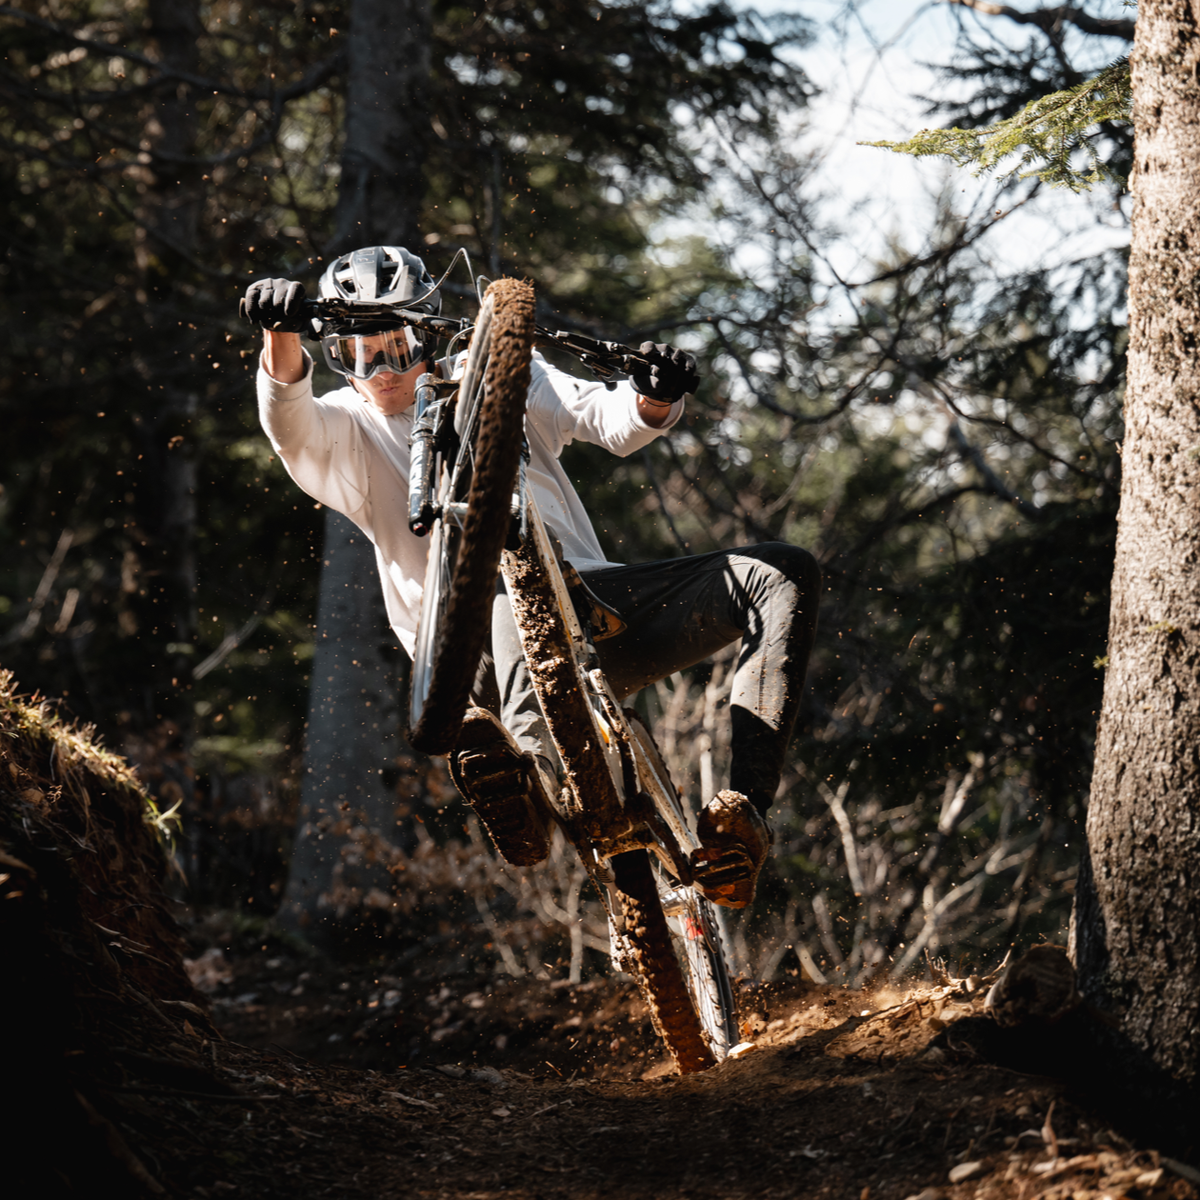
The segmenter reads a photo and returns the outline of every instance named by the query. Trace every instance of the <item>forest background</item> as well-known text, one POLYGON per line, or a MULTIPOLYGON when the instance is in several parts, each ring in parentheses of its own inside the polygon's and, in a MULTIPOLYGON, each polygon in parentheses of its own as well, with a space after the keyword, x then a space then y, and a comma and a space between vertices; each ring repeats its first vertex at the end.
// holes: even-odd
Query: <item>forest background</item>
MULTIPOLYGON (((911 969, 925 949, 994 964, 1010 945, 1066 937, 1103 675, 1117 500, 1125 337, 1127 128, 1103 126, 1091 143, 1119 180, 1080 195, 1017 177, 972 181, 849 144, 857 137, 906 136, 913 127, 856 129, 838 110, 876 109, 880 78, 937 90, 925 120, 978 127, 1081 79, 1126 51, 1131 14, 1116 1, 1089 10, 1118 23, 1099 35, 1070 20, 1033 24, 947 5, 914 7, 909 26, 867 4, 736 9, 724 5, 433 4, 418 170, 407 174, 425 259, 438 274, 461 245, 482 272, 527 274, 537 283, 545 321, 627 340, 675 340, 698 353, 706 380, 685 426, 628 461, 572 446, 568 462, 610 556, 625 562, 781 537, 817 554, 827 581, 809 689, 775 813, 776 851, 755 908, 729 924, 739 968, 760 977, 798 969, 848 983, 911 969), (942 70, 917 75, 889 38, 900 26, 942 70), (864 154, 880 165, 864 185, 864 154)), ((356 242, 344 201, 347 5, 321 1, 167 4, 159 0, 61 0, 0 6, 3 242, 0 404, 8 444, 0 470, 0 664, 86 721, 135 762, 164 810, 179 804, 180 895, 265 921, 282 899, 307 767, 304 734, 322 700, 313 683, 327 519, 292 486, 257 427, 253 401, 256 336, 236 321, 236 300, 250 279, 283 273, 314 282, 323 260, 356 242)), ((365 769, 384 790, 387 813, 351 798, 325 833, 341 847, 329 890, 340 925, 459 963, 580 975, 601 967, 605 927, 567 857, 520 876, 498 864, 443 772, 397 742, 398 714, 365 769)), ((640 698, 692 798, 722 785, 728 660, 675 677, 640 698)), ((380 619, 351 663, 402 688, 403 658, 380 619)), ((469 280, 458 277, 449 308, 469 303, 469 280)))

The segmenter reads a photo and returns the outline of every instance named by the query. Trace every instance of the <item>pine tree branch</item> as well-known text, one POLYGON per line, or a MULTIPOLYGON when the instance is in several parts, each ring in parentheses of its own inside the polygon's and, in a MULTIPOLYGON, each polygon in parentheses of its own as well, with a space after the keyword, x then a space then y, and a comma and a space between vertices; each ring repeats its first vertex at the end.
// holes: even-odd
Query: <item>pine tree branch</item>
POLYGON ((1099 157, 1093 142, 1097 125, 1131 122, 1131 90, 1128 58, 1122 58, 1081 84, 1031 101, 1018 114, 981 129, 926 129, 904 142, 876 141, 868 144, 919 157, 934 156, 948 157, 958 166, 973 166, 976 176, 997 169, 1003 161, 1017 155, 1017 163, 1002 172, 1001 179, 1036 177, 1054 186, 1064 186, 1074 191, 1088 190, 1094 183, 1104 180, 1120 183, 1124 180, 1099 157), (1078 150, 1086 154, 1087 164, 1080 168, 1071 163, 1078 150))

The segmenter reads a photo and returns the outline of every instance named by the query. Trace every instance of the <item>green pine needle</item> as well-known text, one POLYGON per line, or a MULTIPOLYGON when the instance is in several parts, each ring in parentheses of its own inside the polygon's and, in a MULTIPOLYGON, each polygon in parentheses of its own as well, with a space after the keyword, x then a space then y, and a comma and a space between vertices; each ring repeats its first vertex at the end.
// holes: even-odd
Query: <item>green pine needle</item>
POLYGON ((997 170, 1002 162, 1017 154, 1018 161, 1001 171, 1001 178, 1038 178, 1054 186, 1064 186, 1078 193, 1101 181, 1124 182, 1122 178, 1098 157, 1091 134, 1102 122, 1131 122, 1131 89, 1128 59, 1123 57, 1080 85, 1033 100, 1016 115, 982 129, 926 129, 904 142, 881 141, 862 143, 920 157, 933 155, 950 158, 956 165, 972 167, 975 175, 997 170), (1086 166, 1074 167, 1071 160, 1078 149, 1086 153, 1086 166))

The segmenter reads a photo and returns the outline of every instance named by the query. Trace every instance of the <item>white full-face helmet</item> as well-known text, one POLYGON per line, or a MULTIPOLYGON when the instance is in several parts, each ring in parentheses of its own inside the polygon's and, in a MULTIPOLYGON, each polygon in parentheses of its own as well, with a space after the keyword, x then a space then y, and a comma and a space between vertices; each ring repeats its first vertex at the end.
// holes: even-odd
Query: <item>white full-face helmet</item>
MULTIPOLYGON (((324 272, 319 284, 319 298, 375 304, 392 303, 409 310, 434 315, 441 314, 441 297, 423 261, 403 247, 376 246, 359 249, 335 259, 324 272)), ((431 358, 437 341, 410 327, 378 319, 360 320, 351 317, 325 322, 320 334, 326 363, 333 370, 352 379, 367 379, 381 371, 402 373, 418 362, 431 358)))

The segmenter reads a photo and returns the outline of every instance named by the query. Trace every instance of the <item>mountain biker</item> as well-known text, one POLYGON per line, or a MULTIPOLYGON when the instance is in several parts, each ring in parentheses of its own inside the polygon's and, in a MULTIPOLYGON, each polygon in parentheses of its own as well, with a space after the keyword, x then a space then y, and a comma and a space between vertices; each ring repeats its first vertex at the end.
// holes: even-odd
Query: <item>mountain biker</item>
MULTIPOLYGON (((774 798, 798 707, 816 622, 821 575, 811 554, 778 542, 633 566, 608 563, 558 456, 576 438, 624 456, 642 447, 676 423, 699 382, 694 357, 672 346, 646 343, 640 348, 653 364, 614 388, 568 375, 534 352, 526 420, 530 460, 526 475, 547 525, 597 605, 619 615, 621 630, 596 643, 601 665, 618 698, 707 658, 731 641, 743 640, 731 694, 732 756, 730 786, 708 802, 697 821, 696 884, 714 902, 737 908, 749 903, 772 840, 765 816, 774 798)), ((299 335, 314 332, 301 283, 269 278, 250 285, 241 306, 245 318, 263 327, 264 345, 257 380, 260 421, 291 477, 310 496, 345 515, 367 534, 375 548, 390 624, 412 655, 428 546, 407 524, 408 452, 416 378, 426 370, 452 377, 458 363, 435 359, 435 342, 409 327, 357 321, 320 329, 325 361, 348 385, 316 399, 312 391, 313 364, 299 335)), ((491 640, 451 764, 452 776, 507 860, 530 865, 549 853, 547 790, 553 788, 555 755, 529 679, 510 607, 501 589, 494 606, 491 640)), ((400 247, 367 247, 335 259, 320 278, 319 297, 392 303, 433 314, 440 312, 440 296, 421 258, 400 247)))

